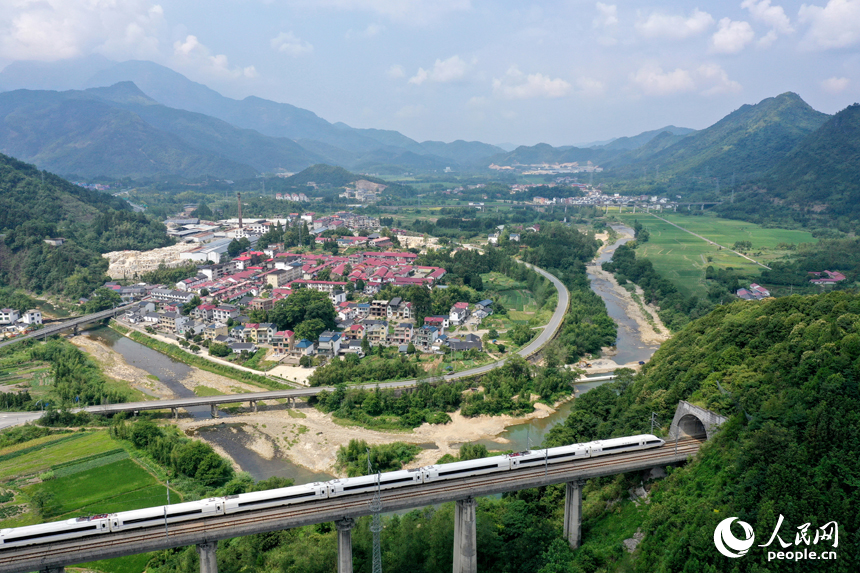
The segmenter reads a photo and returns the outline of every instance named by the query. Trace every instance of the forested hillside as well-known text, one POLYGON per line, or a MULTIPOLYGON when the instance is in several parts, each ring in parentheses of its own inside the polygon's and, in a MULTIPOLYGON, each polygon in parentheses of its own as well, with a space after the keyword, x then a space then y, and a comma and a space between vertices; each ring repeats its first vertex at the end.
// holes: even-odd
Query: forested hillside
MULTIPOLYGON (((838 562, 807 561, 792 565, 780 562, 778 571, 855 571, 860 563, 858 547, 860 484, 860 387, 860 295, 844 291, 816 296, 796 296, 761 302, 741 302, 718 307, 710 314, 692 323, 663 345, 636 379, 604 387, 577 401, 566 423, 553 429, 548 442, 558 444, 637 433, 646 429, 653 411, 664 424, 670 422, 679 400, 687 400, 723 414, 731 418, 693 461, 653 486, 649 508, 641 525, 644 537, 634 561, 636 571, 689 571, 704 572, 777 570, 766 562, 766 550, 754 546, 743 559, 729 560, 715 550, 712 538, 715 525, 731 515, 749 523, 764 544, 774 529, 780 514, 786 518, 779 535, 793 543, 798 526, 811 523, 810 532, 834 519, 839 525, 838 562)), ((604 513, 584 523, 586 547, 599 543, 587 533, 608 516, 604 513)), ((611 571, 613 558, 607 554, 600 557, 611 571)), ((584 565, 578 553, 572 562, 584 565)))
POLYGON ((4 237, 0 244, 0 285, 9 285, 38 292, 49 291, 60 293, 74 299, 88 295, 106 280, 107 261, 99 255, 104 252, 129 249, 140 250, 165 246, 171 243, 162 224, 148 219, 144 214, 134 213, 125 201, 100 192, 83 189, 50 173, 38 171, 35 167, 0 154, 0 232, 4 237), (62 246, 52 246, 43 242, 46 237, 62 237, 68 240, 62 246))

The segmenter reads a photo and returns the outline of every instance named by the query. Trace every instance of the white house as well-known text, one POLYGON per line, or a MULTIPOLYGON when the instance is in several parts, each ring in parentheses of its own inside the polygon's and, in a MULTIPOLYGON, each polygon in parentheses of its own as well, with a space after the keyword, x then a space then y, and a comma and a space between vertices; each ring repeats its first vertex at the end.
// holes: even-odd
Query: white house
POLYGON ((7 308, 3 309, 0 309, 0 324, 11 324, 17 322, 19 319, 19 312, 14 309, 7 308))
POLYGON ((32 324, 40 325, 43 323, 42 314, 39 310, 32 309, 26 311, 20 320, 27 324, 34 325, 32 324))

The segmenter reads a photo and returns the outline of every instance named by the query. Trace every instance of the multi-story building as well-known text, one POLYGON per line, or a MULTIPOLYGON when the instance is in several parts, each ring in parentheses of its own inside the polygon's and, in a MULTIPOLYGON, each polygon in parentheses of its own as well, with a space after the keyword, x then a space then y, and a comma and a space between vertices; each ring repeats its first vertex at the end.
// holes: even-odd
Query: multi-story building
POLYGON ((341 344, 341 337, 339 333, 329 331, 325 331, 320 334, 317 348, 319 353, 326 354, 326 355, 335 356, 339 353, 341 344))
POLYGON ((379 346, 388 346, 388 325, 384 322, 377 322, 368 326, 367 326, 365 331, 369 344, 374 347, 379 346))
POLYGON ((414 336, 414 325, 411 323, 399 323, 394 328, 393 332, 389 338, 389 344, 394 345, 409 344, 412 340, 414 336))
POLYGON ((13 324, 19 320, 19 312, 14 309, 6 308, 4 309, 0 309, 0 324, 13 324))

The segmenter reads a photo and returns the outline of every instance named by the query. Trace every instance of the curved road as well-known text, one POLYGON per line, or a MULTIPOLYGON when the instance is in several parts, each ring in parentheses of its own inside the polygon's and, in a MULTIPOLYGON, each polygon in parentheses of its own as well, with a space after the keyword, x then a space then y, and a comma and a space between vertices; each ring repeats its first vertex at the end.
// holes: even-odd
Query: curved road
MULTIPOLYGON (((128 412, 196 406, 213 406, 224 403, 253 402, 264 400, 307 397, 316 395, 323 391, 334 391, 333 387, 316 387, 308 388, 206 397, 172 399, 142 402, 136 402, 108 405, 91 406, 83 409, 91 413, 110 414, 124 411, 128 412)), ((526 359, 541 350, 558 332, 569 307, 570 295, 568 290, 559 279, 541 268, 519 261, 546 278, 554 285, 558 293, 558 304, 551 318, 540 334, 525 347, 515 353, 526 359)), ((505 365, 507 358, 490 364, 446 375, 441 378, 421 380, 416 379, 368 384, 358 386, 367 389, 379 387, 384 389, 407 388, 416 386, 422 381, 426 382, 443 380, 451 381, 485 373, 505 365)))

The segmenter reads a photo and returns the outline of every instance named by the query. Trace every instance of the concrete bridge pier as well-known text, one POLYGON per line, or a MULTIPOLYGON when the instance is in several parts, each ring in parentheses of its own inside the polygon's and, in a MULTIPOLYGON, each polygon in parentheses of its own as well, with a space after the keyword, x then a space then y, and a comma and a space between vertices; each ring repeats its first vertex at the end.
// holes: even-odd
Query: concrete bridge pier
POLYGON ((355 524, 355 520, 349 517, 345 517, 334 522, 337 530, 338 548, 338 564, 337 573, 353 573, 352 545, 351 540, 351 531, 355 524))
POLYGON ((174 419, 178 419, 178 408, 171 408, 172 414, 174 418, 174 419))
POLYGON ((196 546, 197 551, 199 555, 200 565, 200 573, 218 573, 218 568, 216 554, 217 542, 213 541, 211 542, 203 543, 196 546))
POLYGON ((254 413, 257 413, 258 411, 257 405, 257 401, 253 400, 249 402, 249 404, 254 413))
POLYGON ((212 403, 214 404, 211 404, 211 417, 214 418, 218 418, 219 414, 217 404, 212 403))
POLYGON ((568 541, 572 549, 577 549, 581 543, 582 500, 582 489, 585 484, 585 480, 576 480, 571 482, 566 482, 565 508, 564 515, 564 536, 568 541))
POLYGON ((455 517, 454 546, 453 573, 477 573, 476 532, 476 500, 471 497, 463 500, 456 500, 455 517))

